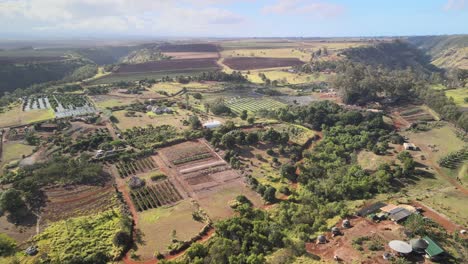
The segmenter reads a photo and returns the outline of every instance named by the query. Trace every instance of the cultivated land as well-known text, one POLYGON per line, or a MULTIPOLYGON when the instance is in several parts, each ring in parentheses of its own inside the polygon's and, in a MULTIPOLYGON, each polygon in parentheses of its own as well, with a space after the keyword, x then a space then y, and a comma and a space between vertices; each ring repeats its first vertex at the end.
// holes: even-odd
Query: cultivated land
MULTIPOLYGON (((20 196, 34 212, 15 224, 7 210, 0 218, 1 231, 18 241, 17 255, 22 262, 30 263, 47 254, 56 261, 98 253, 107 254, 106 262, 139 263, 157 263, 156 256, 189 263, 185 249, 195 241, 202 242, 211 258, 215 252, 228 254, 234 240, 248 241, 235 256, 265 256, 267 263, 328 263, 337 255, 345 262, 386 263, 381 254, 389 252, 388 241, 395 239, 408 240, 406 226, 385 220, 378 222, 352 216, 357 209, 374 201, 422 206, 425 216, 441 225, 451 235, 435 236, 454 259, 462 260, 465 255, 451 234, 465 228, 468 221, 468 163, 463 159, 450 169, 438 165, 440 159, 466 146, 462 132, 447 122, 445 112, 436 113, 430 100, 406 98, 410 102, 399 105, 346 103, 341 87, 335 87, 335 80, 343 76, 334 63, 345 58, 339 54, 350 47, 374 46, 377 41, 361 39, 253 39, 221 40, 193 43, 186 41, 87 49, 77 51, 51 50, 0 51, 0 63, 45 63, 78 58, 95 61, 100 66, 83 80, 66 83, 82 86, 63 93, 55 89, 65 89, 60 82, 37 94, 27 94, 26 104, 14 103, 0 114, 0 127, 25 125, 46 120, 53 130, 37 131, 30 125, 39 147, 30 146, 14 138, 15 134, 5 134, 2 146, 0 168, 9 163, 8 174, 0 172, 0 193, 12 188, 21 188, 20 196), (58 97, 60 102, 74 107, 89 101, 94 109, 79 121, 55 114, 42 100, 43 96, 58 97), (409 152, 416 168, 408 175, 397 175, 397 166, 406 165, 397 158, 403 151, 403 144, 392 144, 397 133, 420 149, 409 152), (149 47, 155 52, 156 61, 133 64, 120 64, 128 54, 149 47), (128 253, 115 245, 118 231, 136 239, 128 253), (343 236, 331 237, 330 227, 340 226, 344 218, 351 218, 352 228, 343 230, 343 236), (219 120, 223 126, 213 129, 200 129, 200 123, 219 120), (32 258, 22 253, 29 245, 39 245, 39 253, 32 258), (227 106, 232 112, 215 115, 212 108, 218 104, 227 106), (14 165, 21 161, 20 166, 33 165, 31 174, 40 176, 35 178, 14 165), (238 70, 246 80, 237 75, 205 74, 201 72, 223 71, 228 74, 238 70), (310 252, 300 257, 291 257, 291 247, 310 252), (382 126, 374 108, 382 109, 384 122, 396 130, 382 126), (325 244, 315 244, 315 237, 323 233, 329 241, 325 244), (149 104, 158 109, 171 109, 173 113, 155 114, 149 104), (88 95, 92 88, 102 88, 102 95, 88 95), (340 109, 336 104, 325 104, 329 99, 354 111, 340 109), (66 160, 56 161, 48 167, 47 162, 56 156, 66 160), (244 196, 253 204, 250 210, 240 196, 244 196), (41 205, 31 205, 31 199, 38 202, 42 196, 41 205), (391 165, 384 172, 381 168, 384 164, 391 165), (384 151, 376 147, 388 144, 384 151), (180 76, 192 76, 195 81, 180 76), (358 239, 365 241, 357 247, 358 239)), ((466 88, 448 89, 443 84, 433 84, 431 89, 442 90, 461 108, 465 107, 466 88)))
POLYGON ((302 61, 296 58, 275 58, 253 57, 235 57, 231 58, 226 58, 223 60, 223 64, 234 70, 248 70, 270 68, 277 68, 302 65, 303 63, 302 61))

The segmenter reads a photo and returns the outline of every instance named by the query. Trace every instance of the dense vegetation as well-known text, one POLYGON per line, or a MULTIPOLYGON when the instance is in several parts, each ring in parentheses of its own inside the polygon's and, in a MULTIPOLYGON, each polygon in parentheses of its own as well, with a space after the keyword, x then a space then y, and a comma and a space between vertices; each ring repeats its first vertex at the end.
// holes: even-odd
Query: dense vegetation
POLYGON ((64 61, 59 61, 43 63, 12 64, 5 63, 0 64, 0 95, 2 95, 6 92, 10 92, 18 88, 25 88, 31 85, 41 83, 60 80, 84 65, 84 62, 77 60, 62 60, 64 61))
POLYGON ((418 98, 441 115, 441 117, 454 123, 466 130, 468 129, 468 115, 459 111, 454 101, 446 97, 443 91, 434 90, 429 87, 432 82, 440 82, 444 79, 449 83, 455 82, 459 85, 465 85, 467 77, 464 70, 452 71, 444 73, 429 65, 427 59, 419 51, 400 41, 389 43, 381 43, 376 46, 353 49, 349 54, 350 60, 344 60, 337 68, 338 73, 333 85, 339 88, 345 103, 363 105, 373 102, 381 102, 387 104, 413 101, 418 98), (382 51, 385 55, 379 55, 382 51))
POLYGON ((76 263, 91 264, 106 263, 121 256, 128 243, 131 239, 131 220, 123 215, 119 210, 110 210, 96 215, 73 218, 51 224, 42 232, 33 238, 42 252, 38 257, 39 263, 76 263))

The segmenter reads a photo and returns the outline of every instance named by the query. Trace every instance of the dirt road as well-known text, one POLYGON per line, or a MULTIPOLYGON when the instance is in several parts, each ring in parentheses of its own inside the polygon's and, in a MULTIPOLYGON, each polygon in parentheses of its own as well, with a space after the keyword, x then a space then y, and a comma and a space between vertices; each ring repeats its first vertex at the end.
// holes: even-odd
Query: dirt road
POLYGON ((443 227, 450 233, 456 232, 457 231, 462 229, 464 228, 454 223, 446 216, 437 212, 433 209, 419 202, 414 201, 413 203, 412 201, 412 205, 416 207, 420 207, 424 210, 423 215, 431 219, 443 227))

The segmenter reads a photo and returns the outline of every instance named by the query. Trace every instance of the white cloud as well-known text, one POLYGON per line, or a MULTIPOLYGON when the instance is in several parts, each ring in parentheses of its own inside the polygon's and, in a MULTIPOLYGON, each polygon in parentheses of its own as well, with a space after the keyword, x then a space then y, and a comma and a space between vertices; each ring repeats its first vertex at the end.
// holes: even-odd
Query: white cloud
POLYGON ((345 10, 344 6, 336 4, 321 1, 307 0, 279 0, 274 4, 265 6, 261 11, 266 14, 301 15, 311 15, 321 17, 330 17, 337 16, 343 13, 345 10))
POLYGON ((444 10, 448 11, 453 10, 461 10, 465 8, 466 0, 448 0, 446 4, 444 6, 444 10))
POLYGON ((0 22, 7 20, 12 21, 20 19, 27 22, 30 27, 23 30, 38 30, 42 31, 67 30, 88 31, 95 32, 99 30, 106 30, 106 32, 131 32, 139 34, 152 33, 166 34, 171 33, 179 34, 192 33, 197 30, 208 33, 210 27, 216 28, 220 25, 228 25, 233 26, 241 24, 246 20, 243 16, 217 6, 233 2, 233 0, 216 1, 212 0, 104 0, 10 0, 0 1, 0 22))

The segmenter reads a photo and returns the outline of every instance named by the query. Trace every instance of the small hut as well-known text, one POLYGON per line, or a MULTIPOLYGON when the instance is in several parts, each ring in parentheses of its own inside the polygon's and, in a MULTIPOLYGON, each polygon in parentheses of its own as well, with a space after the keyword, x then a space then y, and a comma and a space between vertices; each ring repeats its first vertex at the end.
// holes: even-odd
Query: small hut
POLYGON ((342 227, 345 228, 351 228, 351 224, 349 220, 347 219, 345 219, 342 224, 342 227))
POLYGON ((412 239, 410 240, 410 244, 414 252, 418 253, 419 254, 424 254, 429 244, 424 240, 420 238, 418 239, 412 239))
POLYGON ((340 229, 337 227, 333 227, 331 230, 332 235, 333 237, 336 236, 340 235, 341 233, 340 229))
POLYGON ((323 235, 319 235, 317 238, 317 242, 315 243, 320 244, 325 244, 327 241, 325 236, 323 235))

